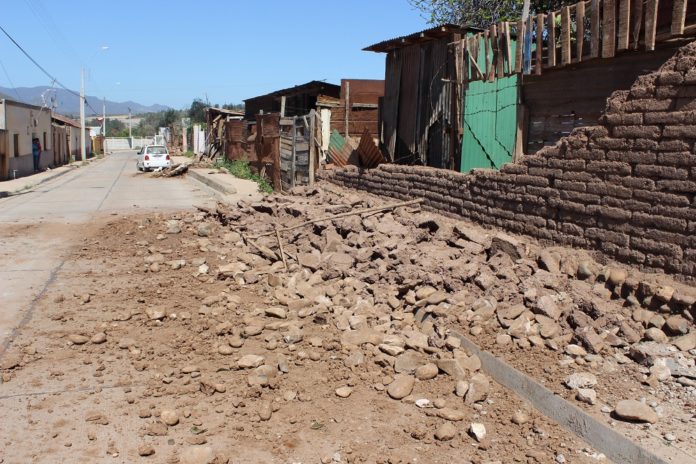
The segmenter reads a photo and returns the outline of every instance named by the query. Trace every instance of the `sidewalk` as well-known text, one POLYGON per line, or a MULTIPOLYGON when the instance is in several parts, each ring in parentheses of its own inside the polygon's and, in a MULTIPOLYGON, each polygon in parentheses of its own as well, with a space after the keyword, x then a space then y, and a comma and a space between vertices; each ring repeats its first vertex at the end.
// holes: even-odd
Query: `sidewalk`
MULTIPOLYGON (((254 201, 259 200, 264 196, 259 192, 257 183, 253 181, 238 178, 212 167, 210 168, 189 168, 187 175, 191 178, 205 185, 216 192, 228 201, 237 200, 242 198, 254 201)), ((180 156, 173 156, 171 161, 175 164, 180 163, 193 162, 191 158, 180 156)))
MULTIPOLYGON (((43 171, 42 172, 10 180, 0 181, 0 198, 11 196, 31 189, 41 184, 70 172, 78 168, 82 165, 83 161, 75 161, 75 162, 52 169, 43 171)), ((87 160, 87 163, 91 163, 101 158, 94 157, 87 160)))

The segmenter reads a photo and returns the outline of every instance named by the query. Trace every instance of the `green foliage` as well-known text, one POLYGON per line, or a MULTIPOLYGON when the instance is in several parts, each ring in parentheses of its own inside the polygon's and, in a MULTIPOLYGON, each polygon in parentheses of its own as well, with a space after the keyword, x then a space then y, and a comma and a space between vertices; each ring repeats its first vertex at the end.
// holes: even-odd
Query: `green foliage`
MULTIPOLYGON (((515 21, 521 18, 524 1, 520 0, 409 0, 410 5, 421 11, 430 24, 435 25, 449 23, 484 28, 501 21, 515 21)), ((530 0, 530 14, 538 12, 555 10, 566 4, 572 4, 576 1, 566 0, 530 0)))
POLYGON ((202 123, 206 121, 205 109, 207 106, 201 99, 197 98, 193 100, 193 101, 188 111, 188 115, 191 119, 192 123, 202 123))
POLYGON ((192 150, 185 151, 187 152, 182 153, 182 157, 183 156, 190 158, 194 158, 195 156, 195 155, 192 150))
POLYGON ((236 160, 232 161, 225 159, 223 160, 219 160, 217 166, 225 168, 229 173, 236 177, 243 179, 251 180, 257 183, 261 192, 266 193, 273 193, 273 186, 264 178, 257 174, 253 173, 247 160, 236 160))

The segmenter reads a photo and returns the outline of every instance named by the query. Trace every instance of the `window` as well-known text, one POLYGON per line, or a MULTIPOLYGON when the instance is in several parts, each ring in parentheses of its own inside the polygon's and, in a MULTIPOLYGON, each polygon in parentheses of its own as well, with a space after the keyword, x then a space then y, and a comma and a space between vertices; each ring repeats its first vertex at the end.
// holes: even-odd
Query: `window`
POLYGON ((165 147, 159 146, 149 146, 151 147, 147 147, 147 153, 150 154, 167 154, 167 150, 165 147))
POLYGON ((13 134, 13 143, 14 149, 13 147, 14 153, 14 157, 18 157, 20 156, 19 151, 19 134, 13 134))

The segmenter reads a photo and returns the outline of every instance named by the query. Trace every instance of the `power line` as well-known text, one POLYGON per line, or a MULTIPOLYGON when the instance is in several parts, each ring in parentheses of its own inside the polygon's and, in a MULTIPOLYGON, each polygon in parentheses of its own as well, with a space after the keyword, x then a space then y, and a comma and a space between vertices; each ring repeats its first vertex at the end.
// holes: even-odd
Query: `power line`
MULTIPOLYGON (((21 52, 50 79, 53 84, 56 84, 73 95, 79 97, 77 98, 82 98, 82 96, 76 92, 70 89, 63 84, 55 77, 50 73, 33 58, 2 26, 0 26, 0 29, 21 52)), ((84 100, 87 106, 96 114, 97 112, 89 103, 86 96, 84 100)))
POLYGON ((16 87, 12 81, 7 70, 2 61, 1 59, 0 62, 0 66, 1 66, 8 81, 12 87, 13 90, 19 101, 21 98, 16 87))

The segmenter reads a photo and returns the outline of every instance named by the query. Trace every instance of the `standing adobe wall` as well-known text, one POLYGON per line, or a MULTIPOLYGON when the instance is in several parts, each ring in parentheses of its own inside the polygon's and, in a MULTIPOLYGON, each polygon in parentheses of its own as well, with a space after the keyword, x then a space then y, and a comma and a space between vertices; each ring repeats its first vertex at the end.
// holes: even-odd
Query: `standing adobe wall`
POLYGON ((696 117, 696 41, 684 46, 657 71, 638 78, 630 90, 616 92, 608 99, 601 125, 576 129, 555 146, 546 148, 516 164, 506 164, 501 171, 475 170, 468 174, 425 167, 385 164, 371 170, 362 170, 352 166, 323 173, 323 177, 334 184, 401 199, 423 197, 427 208, 452 216, 460 217, 560 244, 599 250, 619 260, 688 276, 696 276, 696 117))

